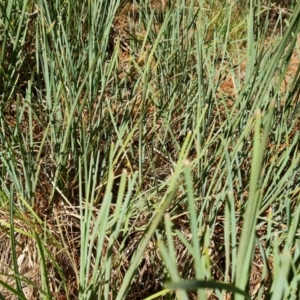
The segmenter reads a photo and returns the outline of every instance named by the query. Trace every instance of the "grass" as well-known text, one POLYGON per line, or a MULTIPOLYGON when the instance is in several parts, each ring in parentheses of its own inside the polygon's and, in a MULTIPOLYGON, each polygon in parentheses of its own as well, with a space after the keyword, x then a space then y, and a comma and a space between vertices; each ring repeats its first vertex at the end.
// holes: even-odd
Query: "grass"
POLYGON ((0 299, 290 299, 300 298, 299 284, 300 231, 299 122, 299 56, 300 6, 298 2, 271 5, 258 1, 250 1, 246 4, 223 1, 190 1, 178 0, 171 3, 155 1, 76 1, 14 0, 5 5, 0 2, 0 66, 0 164, 1 168, 0 205, 0 299))

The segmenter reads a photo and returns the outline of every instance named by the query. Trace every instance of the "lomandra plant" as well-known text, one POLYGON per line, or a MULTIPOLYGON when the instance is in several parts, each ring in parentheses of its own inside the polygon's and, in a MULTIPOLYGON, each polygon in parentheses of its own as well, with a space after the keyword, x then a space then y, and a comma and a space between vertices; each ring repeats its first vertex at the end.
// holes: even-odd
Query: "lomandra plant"
POLYGON ((281 36, 278 20, 275 30, 270 32, 267 9, 258 1, 244 8, 227 2, 185 1, 164 2, 159 7, 155 1, 126 2, 118 1, 16 1, 1 5, 1 109, 0 113, 1 181, 1 244, 0 291, 2 299, 222 299, 230 298, 291 299, 299 297, 299 172, 298 135, 299 121, 299 67, 294 71, 292 80, 286 82, 291 58, 297 57, 300 7, 295 6, 281 36))

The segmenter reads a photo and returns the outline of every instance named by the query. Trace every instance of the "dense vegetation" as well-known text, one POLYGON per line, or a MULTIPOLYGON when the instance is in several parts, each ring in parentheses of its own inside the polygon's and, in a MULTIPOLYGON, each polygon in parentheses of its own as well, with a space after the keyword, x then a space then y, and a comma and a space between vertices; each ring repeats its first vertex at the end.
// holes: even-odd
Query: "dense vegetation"
POLYGON ((0 299, 251 299, 300 299, 300 271, 300 174, 299 170, 300 150, 299 130, 300 126, 300 5, 297 1, 270 3, 255 1, 210 1, 194 0, 156 1, 114 1, 12 0, 0 2, 0 167, 0 299))

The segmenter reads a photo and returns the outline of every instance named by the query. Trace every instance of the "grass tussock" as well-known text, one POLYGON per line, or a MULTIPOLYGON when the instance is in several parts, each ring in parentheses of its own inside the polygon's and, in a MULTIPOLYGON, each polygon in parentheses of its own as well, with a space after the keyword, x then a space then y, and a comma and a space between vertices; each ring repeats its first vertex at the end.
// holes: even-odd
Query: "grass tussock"
POLYGON ((178 0, 174 1, 28 1, 0 4, 0 168, 0 299, 9 299, 296 299, 300 298, 299 255, 300 178, 299 174, 300 82, 299 4, 296 0, 288 3, 178 0))

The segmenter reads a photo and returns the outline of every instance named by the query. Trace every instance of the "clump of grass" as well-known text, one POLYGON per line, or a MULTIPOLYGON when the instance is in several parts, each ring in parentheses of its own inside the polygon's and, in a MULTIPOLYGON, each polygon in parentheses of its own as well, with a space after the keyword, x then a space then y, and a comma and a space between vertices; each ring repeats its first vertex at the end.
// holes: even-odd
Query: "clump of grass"
POLYGON ((158 17, 155 2, 90 1, 81 3, 57 1, 53 3, 42 1, 11 1, 5 8, 2 4, 1 56, 0 163, 1 167, 0 222, 1 233, 0 296, 4 299, 222 299, 229 298, 290 299, 299 295, 299 133, 299 24, 300 6, 296 3, 285 26, 281 15, 271 32, 267 10, 260 1, 251 1, 243 7, 229 2, 179 1, 160 4, 158 17))

